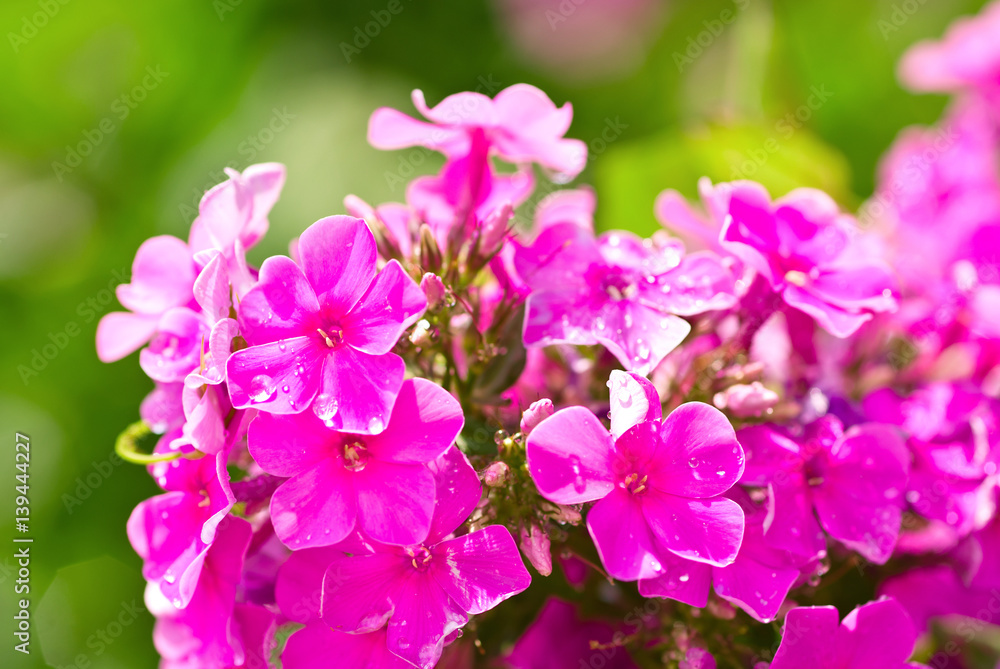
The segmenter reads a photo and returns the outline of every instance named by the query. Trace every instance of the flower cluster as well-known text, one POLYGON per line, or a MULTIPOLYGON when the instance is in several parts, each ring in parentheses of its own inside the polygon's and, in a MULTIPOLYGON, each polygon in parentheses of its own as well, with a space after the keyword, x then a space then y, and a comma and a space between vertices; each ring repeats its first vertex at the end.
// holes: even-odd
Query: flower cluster
POLYGON ((381 150, 420 146, 444 154, 443 168, 409 183, 404 202, 374 205, 348 195, 345 211, 310 224, 282 255, 251 265, 246 253, 264 234, 286 177, 280 164, 252 165, 206 193, 187 241, 165 235, 145 241, 134 258, 132 283, 117 289, 124 311, 104 316, 97 333, 98 356, 109 363, 135 352, 155 386, 117 446, 124 458, 144 464, 163 493, 140 503, 128 520, 128 538, 143 561, 147 605, 157 618, 154 639, 165 669, 258 667, 376 669, 501 666, 518 669, 646 666, 858 669, 963 666, 967 655, 985 652, 975 632, 994 622, 1000 575, 1000 170, 1000 52, 996 5, 905 56, 901 74, 915 88, 956 94, 939 128, 905 130, 883 161, 877 192, 856 217, 818 190, 802 188, 776 198, 755 182, 700 183, 701 205, 665 189, 652 208, 664 228, 647 240, 625 230, 595 230, 596 195, 584 186, 534 196, 537 179, 571 182, 587 163, 584 143, 566 137, 573 113, 530 85, 515 85, 494 97, 460 92, 429 108, 419 90, 412 101, 425 120, 381 108, 370 117, 369 141, 381 150), (955 616, 980 618, 972 634, 939 625, 955 616))

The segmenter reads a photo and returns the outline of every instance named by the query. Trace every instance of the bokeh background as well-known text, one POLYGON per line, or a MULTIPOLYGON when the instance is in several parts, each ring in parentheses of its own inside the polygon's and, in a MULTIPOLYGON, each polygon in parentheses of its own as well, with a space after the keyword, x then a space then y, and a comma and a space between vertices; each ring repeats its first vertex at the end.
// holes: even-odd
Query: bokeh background
POLYGON ((185 238, 202 192, 223 179, 222 168, 276 160, 288 166, 288 184, 271 217, 271 231, 250 258, 285 252, 288 240, 321 216, 344 212, 342 198, 352 192, 371 202, 403 199, 404 180, 438 166, 423 150, 383 153, 366 146, 367 115, 384 104, 410 111, 409 90, 421 87, 432 104, 454 91, 473 90, 490 93, 517 82, 533 83, 576 110, 570 135, 589 142, 592 157, 578 181, 595 185, 599 226, 654 231, 653 199, 666 186, 694 196, 698 177, 758 179, 778 195, 796 186, 821 186, 850 209, 871 193, 879 157, 903 126, 935 121, 945 99, 909 95, 895 81, 895 63, 909 43, 939 34, 955 16, 978 11, 983 2, 972 0, 398 0, 311 2, 300 0, 3 0, 0 9, 0 435, 0 667, 153 667, 152 618, 142 610, 141 564, 126 542, 125 522, 134 505, 157 490, 142 468, 112 460, 114 436, 137 417, 139 401, 152 387, 133 357, 112 365, 98 363, 93 344, 97 318, 117 307, 110 290, 127 276, 135 250, 146 237, 167 233, 185 238), (15 557, 13 450, 16 431, 31 436, 30 499, 31 575, 32 655, 14 653, 15 557))

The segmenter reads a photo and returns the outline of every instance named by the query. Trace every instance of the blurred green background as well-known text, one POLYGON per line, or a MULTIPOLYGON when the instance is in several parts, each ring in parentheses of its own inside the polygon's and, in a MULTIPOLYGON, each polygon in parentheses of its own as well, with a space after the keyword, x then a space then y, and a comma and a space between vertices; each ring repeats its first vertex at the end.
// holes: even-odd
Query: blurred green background
POLYGON ((108 290, 127 276, 136 247, 150 235, 169 233, 185 238, 201 192, 224 178, 221 169, 274 160, 288 165, 288 184, 271 217, 271 232, 250 258, 284 252, 291 237, 322 216, 343 212, 342 198, 352 192, 374 203, 403 198, 399 179, 436 168, 422 152, 382 153, 365 145, 366 119, 381 104, 412 112, 408 92, 421 87, 432 104, 453 92, 531 82, 576 110, 570 135, 590 142, 591 160, 578 181, 597 186, 599 226, 653 231, 653 197, 668 186, 694 196, 698 177, 726 180, 742 176, 763 181, 776 195, 800 184, 823 187, 849 208, 872 192, 877 159, 906 124, 934 122, 946 100, 908 95, 893 74, 900 54, 915 40, 939 35, 954 16, 977 11, 983 2, 948 0, 690 0, 377 0, 371 3, 244 0, 5 0, 0 6, 0 273, 0 413, 4 443, 0 497, 0 666, 151 667, 157 662, 150 638, 153 618, 142 611, 141 565, 125 538, 125 522, 134 505, 157 491, 143 469, 109 462, 117 432, 137 418, 139 402, 152 386, 133 357, 110 366, 97 362, 93 344, 97 319, 117 306, 108 290), (32 638, 30 658, 13 651, 16 561, 13 555, 14 441, 17 430, 32 437, 30 529, 32 638), (49 343, 59 349, 51 360, 39 356, 49 343))

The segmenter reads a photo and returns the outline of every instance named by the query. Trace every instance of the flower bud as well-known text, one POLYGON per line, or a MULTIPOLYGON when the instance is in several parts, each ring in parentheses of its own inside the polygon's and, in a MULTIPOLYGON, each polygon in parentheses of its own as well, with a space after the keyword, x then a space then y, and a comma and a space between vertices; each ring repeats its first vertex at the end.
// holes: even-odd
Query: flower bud
POLYGON ((759 416, 779 403, 780 399, 778 394, 762 385, 758 380, 750 384, 740 384, 734 385, 716 394, 713 399, 715 406, 720 409, 727 409, 737 417, 748 417, 759 416))
POLYGON ((520 529, 520 547, 522 552, 535 569, 543 576, 549 576, 552 572, 552 560, 549 536, 536 524, 531 524, 530 529, 522 525, 520 529))
POLYGON ((526 436, 540 423, 554 413, 554 405, 550 399, 545 398, 532 403, 523 415, 520 424, 520 431, 526 436))
POLYGON ((421 223, 419 230, 419 248, 421 265, 426 269, 436 270, 441 267, 443 261, 441 251, 431 229, 426 223, 421 223))
POLYGON ((427 298, 427 306, 428 310, 432 311, 444 304, 447 293, 447 289, 441 279, 434 273, 428 272, 423 275, 420 284, 421 288, 424 292, 427 298))
POLYGON ((717 665, 713 656, 705 649, 692 647, 687 650, 685 657, 679 664, 679 669, 716 669, 717 665))
POLYGON ((498 488, 504 485, 509 479, 510 468, 506 463, 499 461, 490 464, 483 473, 483 484, 492 488, 498 488))

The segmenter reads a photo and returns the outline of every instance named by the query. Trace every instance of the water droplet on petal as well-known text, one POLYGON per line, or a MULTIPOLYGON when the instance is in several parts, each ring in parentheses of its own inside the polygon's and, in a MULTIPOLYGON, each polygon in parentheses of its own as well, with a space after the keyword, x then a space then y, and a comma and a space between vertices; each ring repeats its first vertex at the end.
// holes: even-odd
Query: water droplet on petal
POLYGON ((254 377, 251 381, 249 391, 249 395, 252 402, 266 402, 273 398, 275 394, 275 389, 271 377, 261 374, 254 377))

